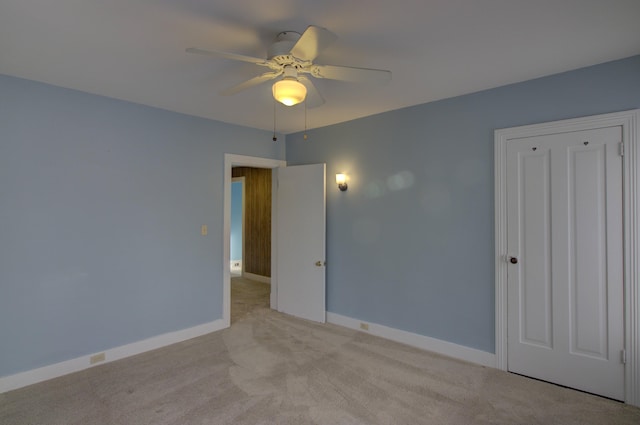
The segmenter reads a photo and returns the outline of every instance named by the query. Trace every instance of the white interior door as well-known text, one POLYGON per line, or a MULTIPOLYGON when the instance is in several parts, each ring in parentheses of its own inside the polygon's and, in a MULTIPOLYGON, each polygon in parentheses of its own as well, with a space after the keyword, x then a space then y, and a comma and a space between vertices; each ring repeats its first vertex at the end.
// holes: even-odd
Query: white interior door
POLYGON ((299 317, 324 323, 326 316, 325 261, 325 217, 326 213, 325 200, 325 164, 307 165, 278 168, 277 213, 278 236, 277 241, 277 274, 278 278, 277 307, 279 311, 299 317))
POLYGON ((514 372, 620 400, 624 400, 624 369, 623 358, 624 338, 622 178, 622 158, 618 150, 622 137, 621 126, 509 140, 507 144, 507 242, 510 262, 508 270, 508 369, 514 372))

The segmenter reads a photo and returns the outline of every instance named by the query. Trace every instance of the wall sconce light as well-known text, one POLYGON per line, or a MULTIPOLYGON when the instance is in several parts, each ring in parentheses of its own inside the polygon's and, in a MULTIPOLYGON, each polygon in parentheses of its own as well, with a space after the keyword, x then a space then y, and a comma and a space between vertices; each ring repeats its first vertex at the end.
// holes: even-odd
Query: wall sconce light
POLYGON ((347 184, 347 178, 346 174, 342 173, 338 174, 336 174, 336 183, 338 184, 338 188, 342 191, 346 191, 348 187, 347 184))

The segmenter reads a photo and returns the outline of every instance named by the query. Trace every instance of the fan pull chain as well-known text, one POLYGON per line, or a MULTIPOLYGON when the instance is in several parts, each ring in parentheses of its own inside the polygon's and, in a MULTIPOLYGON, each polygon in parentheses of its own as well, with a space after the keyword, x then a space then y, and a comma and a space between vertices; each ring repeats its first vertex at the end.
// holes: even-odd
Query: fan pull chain
POLYGON ((306 131, 307 133, 307 103, 305 100, 304 105, 304 132, 303 139, 306 140, 307 140, 308 137, 306 131))
POLYGON ((273 105, 273 135, 272 139, 275 143, 277 141, 276 130, 276 102, 274 98, 273 105))

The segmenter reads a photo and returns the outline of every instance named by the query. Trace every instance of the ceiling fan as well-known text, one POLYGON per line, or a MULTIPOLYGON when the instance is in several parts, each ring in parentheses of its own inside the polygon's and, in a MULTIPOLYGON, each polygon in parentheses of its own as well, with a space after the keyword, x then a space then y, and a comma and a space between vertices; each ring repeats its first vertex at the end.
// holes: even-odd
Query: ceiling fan
POLYGON ((310 25, 302 34, 292 31, 285 31, 278 34, 273 44, 269 47, 267 60, 239 54, 196 48, 187 48, 186 52, 219 57, 252 63, 269 68, 269 71, 222 91, 221 95, 232 95, 246 89, 270 80, 278 79, 272 86, 273 97, 289 107, 305 101, 309 91, 308 107, 315 107, 323 104, 324 100, 307 75, 318 78, 350 82, 383 83, 391 80, 391 71, 385 70, 314 64, 316 57, 336 39, 336 35, 324 28, 310 25))

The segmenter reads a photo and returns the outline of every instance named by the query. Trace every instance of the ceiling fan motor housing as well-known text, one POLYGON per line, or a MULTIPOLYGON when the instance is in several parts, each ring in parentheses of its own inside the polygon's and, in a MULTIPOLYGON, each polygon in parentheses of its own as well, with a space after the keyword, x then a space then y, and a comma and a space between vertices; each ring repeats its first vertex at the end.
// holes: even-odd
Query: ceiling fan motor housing
POLYGON ((268 60, 272 60, 280 65, 290 65, 298 68, 298 62, 290 53, 292 49, 301 36, 300 33, 292 31, 285 31, 278 34, 275 41, 268 49, 268 60))

